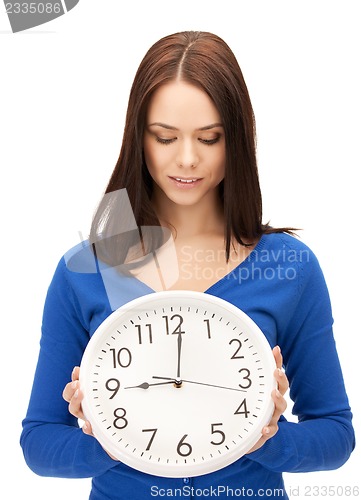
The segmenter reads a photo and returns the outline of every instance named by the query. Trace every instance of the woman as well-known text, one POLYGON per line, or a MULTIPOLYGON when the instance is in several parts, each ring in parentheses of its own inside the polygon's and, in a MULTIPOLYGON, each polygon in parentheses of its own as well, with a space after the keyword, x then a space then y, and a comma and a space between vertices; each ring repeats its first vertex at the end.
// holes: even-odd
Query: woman
POLYGON ((141 62, 131 90, 121 152, 104 197, 93 220, 88 246, 77 248, 61 260, 49 289, 44 310, 41 350, 28 412, 24 421, 21 442, 27 463, 37 474, 61 477, 93 477, 91 499, 143 499, 164 493, 168 496, 190 496, 191 487, 207 496, 212 491, 250 490, 256 495, 267 490, 267 498, 278 498, 284 488, 282 472, 302 472, 338 468, 347 460, 354 446, 352 419, 332 332, 332 314, 326 286, 315 255, 286 228, 273 228, 262 223, 262 204, 256 164, 254 116, 246 85, 235 57, 223 40, 210 33, 186 32, 168 36, 154 44, 141 62), (236 305, 255 320, 271 344, 278 369, 274 372, 279 388, 271 394, 276 407, 273 416, 256 445, 243 457, 224 469, 201 477, 179 479, 159 478, 136 471, 113 459, 92 435, 91 423, 86 422, 80 430, 77 418, 84 419, 81 407, 82 396, 78 385, 80 360, 89 339, 101 322, 116 308, 132 298, 167 288, 195 290, 216 295, 236 305), (287 422, 283 415, 288 381, 298 423, 287 422), (108 270, 116 276, 115 295, 111 293, 108 270), (177 273, 170 274, 169 258, 176 255, 177 273), (96 257, 96 268, 92 267, 89 248, 96 257), (172 250, 163 252, 170 241, 172 250), (154 273, 155 259, 159 273, 154 273))

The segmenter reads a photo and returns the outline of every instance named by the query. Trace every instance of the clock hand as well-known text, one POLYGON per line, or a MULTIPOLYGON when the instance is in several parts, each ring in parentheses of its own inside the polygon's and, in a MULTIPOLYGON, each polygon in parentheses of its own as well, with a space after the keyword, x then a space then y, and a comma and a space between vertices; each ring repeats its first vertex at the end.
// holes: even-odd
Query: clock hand
POLYGON ((235 388, 223 386, 212 384, 194 381, 182 379, 181 381, 167 377, 152 376, 153 379, 167 380, 171 381, 177 385, 184 383, 182 382, 188 383, 206 386, 235 391, 243 392, 247 392, 247 390, 238 388, 235 388))
POLYGON ((136 386, 131 386, 123 388, 125 389, 129 389, 136 388, 147 389, 152 386, 156 386, 170 384, 174 384, 175 382, 173 379, 172 380, 163 382, 153 383, 150 384, 146 382, 140 384, 136 386))
POLYGON ((181 355, 182 339, 182 335, 180 332, 178 335, 178 343, 177 341, 178 349, 178 355, 177 372, 177 378, 179 381, 180 377, 180 367, 181 355))

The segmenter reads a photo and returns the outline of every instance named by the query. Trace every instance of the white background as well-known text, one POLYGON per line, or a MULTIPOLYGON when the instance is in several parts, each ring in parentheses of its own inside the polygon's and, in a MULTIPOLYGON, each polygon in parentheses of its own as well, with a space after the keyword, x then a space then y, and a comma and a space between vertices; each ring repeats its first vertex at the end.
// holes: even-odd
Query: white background
MULTIPOLYGON (((18 443, 22 419, 25 414, 37 357, 43 301, 55 267, 62 254, 80 240, 79 232, 86 237, 91 217, 116 161, 120 147, 128 94, 135 71, 146 50, 159 38, 172 32, 190 29, 212 31, 224 38, 238 58, 249 89, 257 120, 259 168, 264 201, 264 220, 276 225, 290 225, 302 228, 301 237, 317 254, 326 276, 333 304, 336 339, 353 412, 356 432, 360 431, 359 369, 360 302, 359 233, 360 205, 359 198, 361 86, 360 56, 361 38, 359 1, 292 0, 154 1, 81 0, 78 6, 59 19, 25 32, 12 34, 4 9, 0 4, 0 41, 1 67, 0 90, 1 241, 2 327, 1 337, 2 407, 1 411, 2 455, 1 485, 8 498, 19 498, 24 491, 41 499, 88 498, 89 480, 69 480, 37 477, 26 466, 18 443)), ((360 452, 357 448, 347 464, 337 471, 305 474, 285 474, 286 485, 293 498, 305 498, 306 486, 359 486, 360 452)), ((313 489, 313 498, 322 494, 313 489)))

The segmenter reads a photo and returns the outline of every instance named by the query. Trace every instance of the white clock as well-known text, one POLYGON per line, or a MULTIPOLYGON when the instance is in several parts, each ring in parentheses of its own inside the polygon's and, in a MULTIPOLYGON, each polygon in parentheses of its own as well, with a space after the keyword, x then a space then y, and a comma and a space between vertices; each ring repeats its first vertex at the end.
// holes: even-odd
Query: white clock
POLYGON ((82 406, 84 414, 91 423, 94 435, 106 450, 122 462, 145 473, 168 477, 196 476, 212 472, 228 465, 247 453, 260 437, 262 428, 269 422, 275 408, 270 394, 277 385, 273 375, 276 367, 271 348, 262 332, 250 317, 229 302, 206 293, 186 291, 166 291, 149 294, 131 301, 112 313, 97 329, 85 350, 80 369, 80 385, 84 395, 82 406))

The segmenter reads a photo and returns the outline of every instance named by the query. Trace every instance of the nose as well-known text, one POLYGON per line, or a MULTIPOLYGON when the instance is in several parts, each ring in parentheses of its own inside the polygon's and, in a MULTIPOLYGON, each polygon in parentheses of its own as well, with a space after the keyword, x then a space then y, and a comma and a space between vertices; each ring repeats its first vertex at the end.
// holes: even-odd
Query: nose
POLYGON ((192 139, 185 139, 180 141, 179 140, 179 145, 176 162, 179 167, 188 168, 194 168, 198 165, 199 159, 197 148, 192 139))

